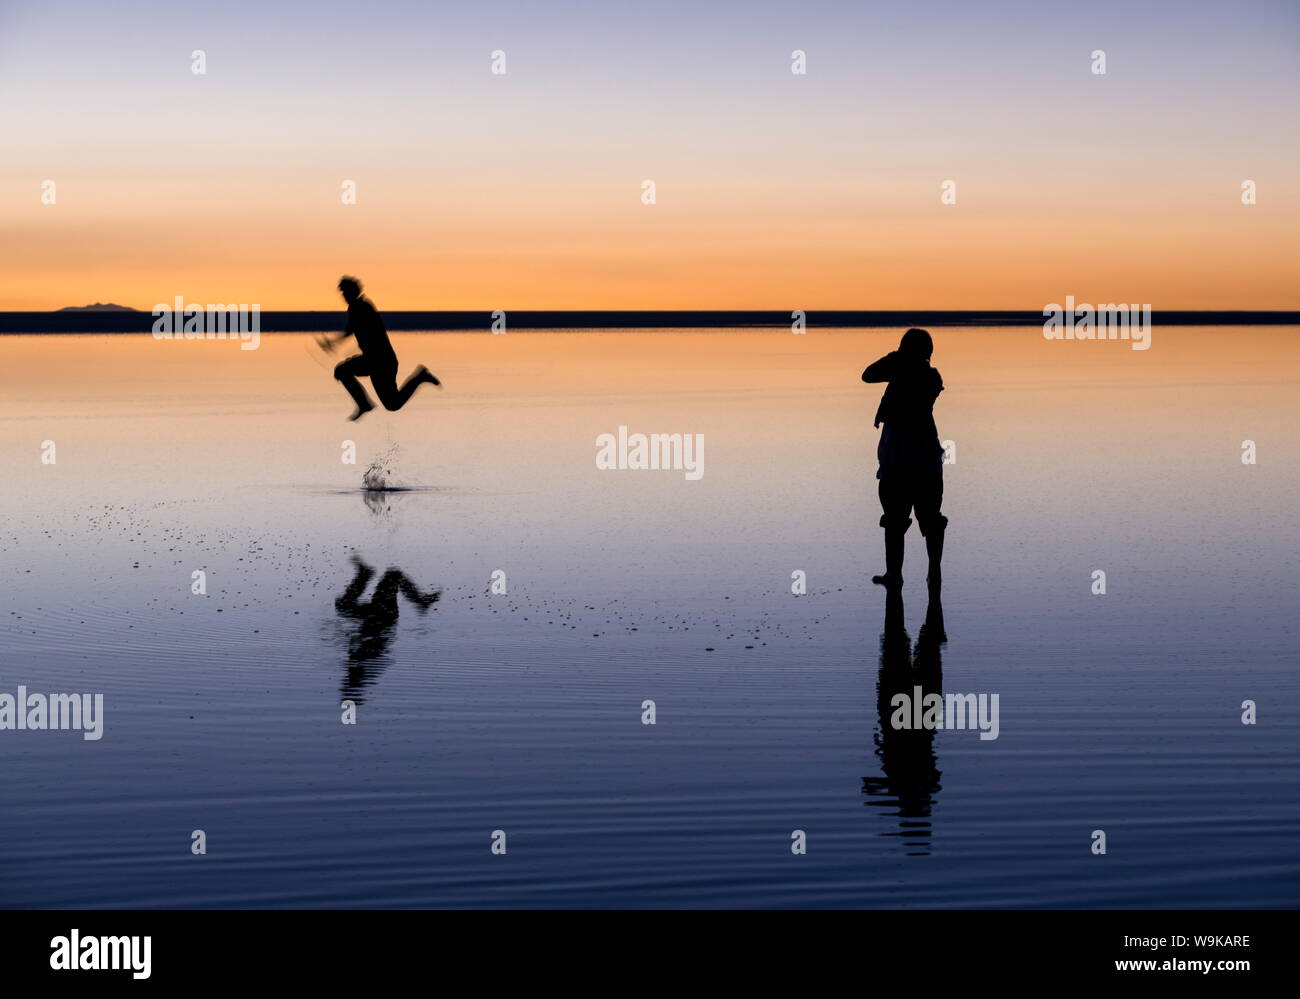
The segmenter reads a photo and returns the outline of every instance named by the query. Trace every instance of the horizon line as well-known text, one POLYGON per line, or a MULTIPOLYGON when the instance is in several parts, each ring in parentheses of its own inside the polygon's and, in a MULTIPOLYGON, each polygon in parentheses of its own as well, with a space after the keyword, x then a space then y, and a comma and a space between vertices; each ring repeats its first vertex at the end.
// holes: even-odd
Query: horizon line
MULTIPOLYGON (((1032 310, 939 310, 734 310, 382 310, 386 327, 393 331, 490 331, 500 312, 504 314, 506 329, 689 328, 791 327, 797 312, 802 312, 804 328, 852 328, 1041 326, 1050 314, 1043 308, 1032 310)), ((85 333, 151 333, 155 320, 153 312, 122 309, 99 310, 0 311, 0 334, 85 333)), ((1300 325, 1300 310, 1151 310, 1151 322, 1166 325, 1300 325)), ((259 331, 269 333, 315 332, 339 326, 347 310, 263 310, 258 307, 259 331)))
MULTIPOLYGON (((452 308, 434 307, 425 308, 381 309, 381 313, 491 314, 495 311, 537 314, 547 313, 662 314, 696 313, 701 314, 780 314, 796 311, 824 314, 906 314, 914 312, 928 314, 1041 314, 1045 306, 1019 307, 985 307, 935 308, 922 306, 907 308, 808 308, 760 307, 656 308, 633 307, 625 308, 544 308, 524 307, 508 309, 482 307, 468 308, 452 308)), ((51 309, 0 309, 0 315, 39 315, 72 313, 93 314, 118 312, 151 315, 153 310, 124 306, 97 308, 90 306, 65 306, 51 309)), ((1169 314, 1192 313, 1224 314, 1233 313, 1267 314, 1281 312, 1300 313, 1300 306, 1287 306, 1248 308, 1215 308, 1201 307, 1155 308, 1151 310, 1169 314)), ((262 313, 346 312, 346 308, 262 307, 257 304, 262 313)), ((1084 301, 1078 307, 1097 307, 1084 301)), ((195 301, 187 305, 211 304, 195 301)), ((1131 305, 1141 309, 1146 303, 1131 305)))

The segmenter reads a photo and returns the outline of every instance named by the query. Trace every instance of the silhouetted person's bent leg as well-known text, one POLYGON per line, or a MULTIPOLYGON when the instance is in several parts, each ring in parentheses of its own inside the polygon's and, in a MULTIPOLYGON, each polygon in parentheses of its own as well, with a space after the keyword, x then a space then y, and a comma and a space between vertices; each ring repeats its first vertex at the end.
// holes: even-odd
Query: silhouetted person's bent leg
POLYGON ((396 366, 375 371, 371 377, 372 386, 382 405, 389 411, 399 410, 408 402, 420 385, 427 383, 436 385, 440 382, 425 366, 421 365, 406 380, 399 389, 396 383, 396 366))
POLYGON ((349 419, 356 420, 374 407, 365 390, 358 381, 358 377, 370 374, 369 367, 363 355, 356 355, 339 363, 334 370, 334 377, 341 382, 356 404, 357 410, 349 419))
MULTIPOLYGON (((401 594, 413 604, 417 606, 421 612, 427 611, 429 607, 440 600, 442 593, 441 587, 435 588, 427 594, 422 593, 404 574, 398 572, 398 584, 401 594)), ((393 572, 397 570, 389 570, 393 572)))
POLYGON ((374 573, 373 569, 363 563, 354 553, 352 559, 355 570, 354 578, 341 596, 336 599, 335 604, 336 610, 339 614, 350 617, 357 617, 361 615, 362 611, 359 601, 374 573))

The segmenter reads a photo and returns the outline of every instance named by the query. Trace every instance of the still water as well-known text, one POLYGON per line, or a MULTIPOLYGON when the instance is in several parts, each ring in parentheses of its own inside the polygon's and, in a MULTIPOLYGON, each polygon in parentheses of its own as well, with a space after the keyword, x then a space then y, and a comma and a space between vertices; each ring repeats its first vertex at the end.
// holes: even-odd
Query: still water
POLYGON ((224 342, 158 342, 147 336, 8 336, 0 435, 6 480, 0 504, 0 690, 103 694, 103 738, 66 731, 0 731, 0 905, 13 906, 319 907, 490 906, 1252 907, 1294 905, 1300 895, 1298 478, 1300 329, 1157 328, 1147 352, 1120 343, 1046 342, 1036 329, 933 330, 945 385, 935 416, 956 461, 945 469, 948 535, 943 594, 928 594, 914 527, 898 602, 869 582, 882 567, 871 419, 881 388, 860 383, 861 368, 896 345, 898 331, 676 331, 394 335, 405 373, 422 361, 443 379, 401 411, 345 422, 351 406, 308 336, 266 335, 255 352, 224 342), (998 738, 969 730, 901 731, 890 726, 893 696, 914 691, 999 695, 998 738), (704 472, 598 470, 596 438, 627 431, 705 435, 704 472), (1255 702, 1258 724, 1242 724, 1243 701, 1255 702))

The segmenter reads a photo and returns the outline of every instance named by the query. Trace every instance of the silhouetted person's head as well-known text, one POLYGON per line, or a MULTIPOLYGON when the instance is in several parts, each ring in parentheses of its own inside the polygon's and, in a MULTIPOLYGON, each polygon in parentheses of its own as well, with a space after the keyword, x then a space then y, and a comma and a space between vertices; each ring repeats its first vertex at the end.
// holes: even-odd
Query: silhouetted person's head
POLYGON ((361 295, 362 288, 361 283, 357 278, 345 275, 338 281, 338 288, 345 300, 350 304, 356 301, 361 295))
POLYGON ((910 328, 902 337, 898 349, 900 354, 915 360, 929 361, 933 353, 933 342, 930 334, 925 330, 917 328, 910 328))

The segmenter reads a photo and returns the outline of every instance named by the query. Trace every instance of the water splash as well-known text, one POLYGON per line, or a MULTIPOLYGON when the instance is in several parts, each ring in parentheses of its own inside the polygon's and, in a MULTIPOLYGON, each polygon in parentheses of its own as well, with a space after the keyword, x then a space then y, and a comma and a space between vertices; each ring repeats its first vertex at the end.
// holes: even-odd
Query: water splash
POLYGON ((366 492, 384 492, 400 488, 394 469, 400 449, 397 444, 392 444, 374 458, 363 474, 362 481, 362 490, 366 492))

